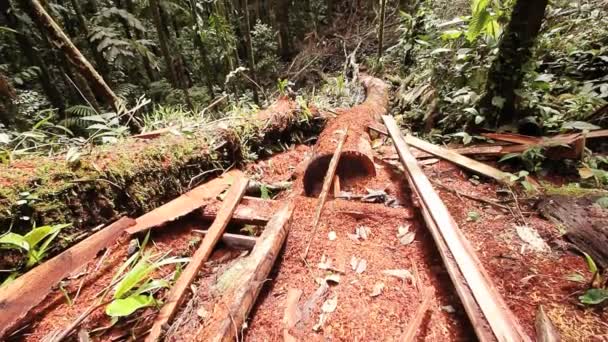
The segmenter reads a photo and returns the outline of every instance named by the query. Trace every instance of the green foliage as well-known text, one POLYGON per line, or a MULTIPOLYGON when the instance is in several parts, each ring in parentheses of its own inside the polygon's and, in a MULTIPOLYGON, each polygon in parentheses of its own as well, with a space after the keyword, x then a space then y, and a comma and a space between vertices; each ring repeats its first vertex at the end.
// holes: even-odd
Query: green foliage
POLYGON ((160 303, 154 298, 154 294, 157 290, 170 287, 170 283, 166 280, 162 279, 154 279, 152 276, 158 269, 166 265, 183 263, 190 260, 186 258, 167 257, 165 256, 155 257, 147 253, 143 252, 144 246, 140 251, 132 256, 123 264, 115 275, 112 281, 120 279, 113 287, 113 299, 106 307, 105 311, 107 315, 115 319, 130 315, 139 309, 150 306, 158 305, 160 303))
POLYGON ((258 78, 267 83, 271 80, 276 79, 276 75, 279 67, 278 50, 277 33, 269 25, 265 24, 258 20, 254 26, 251 32, 254 57, 258 78))
POLYGON ((0 249, 16 249, 25 251, 27 254, 25 265, 25 269, 28 269, 39 263, 47 254, 51 244, 58 235, 61 230, 72 225, 70 224, 62 224, 58 225, 54 225, 38 227, 33 229, 24 236, 16 233, 9 232, 0 237, 0 249))
POLYGON ((579 300, 584 304, 591 305, 597 305, 602 303, 607 300, 608 300, 608 289, 588 289, 583 295, 579 296, 579 300))
POLYGON ((503 162, 514 159, 518 159, 523 165, 525 169, 531 172, 536 172, 540 170, 545 157, 543 153, 545 148, 536 146, 527 149, 521 153, 510 153, 502 157, 498 162, 503 162))

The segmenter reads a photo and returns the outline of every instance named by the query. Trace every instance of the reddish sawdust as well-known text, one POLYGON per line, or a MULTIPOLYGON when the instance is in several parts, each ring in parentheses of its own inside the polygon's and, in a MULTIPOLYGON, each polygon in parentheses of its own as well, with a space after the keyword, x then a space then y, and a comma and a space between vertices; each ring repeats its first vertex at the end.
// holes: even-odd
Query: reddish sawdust
POLYGON ((249 164, 245 169, 251 179, 261 180, 269 184, 293 180, 296 166, 300 164, 311 151, 311 147, 306 145, 298 145, 284 152, 275 155, 270 158, 263 160, 253 164, 249 164))
POLYGON ((290 333, 302 340, 322 340, 328 338, 343 340, 390 340, 399 338, 420 304, 422 288, 429 286, 433 288, 433 303, 422 324, 419 334, 433 340, 465 340, 471 335, 468 323, 440 259, 433 245, 431 237, 413 216, 408 189, 404 188, 403 177, 378 160, 377 176, 373 178, 360 178, 356 183, 341 190, 356 193, 365 193, 365 189, 385 189, 388 194, 396 197, 403 208, 390 208, 382 204, 371 204, 340 200, 330 200, 326 204, 319 228, 315 236, 307 258, 308 266, 303 263, 301 256, 311 235, 311 224, 317 203, 317 198, 298 197, 293 221, 284 249, 270 277, 273 281, 263 289, 252 315, 246 335, 246 340, 257 341, 267 340, 278 341, 283 340, 282 323, 287 291, 291 288, 298 288, 304 291, 299 303, 300 308, 319 287, 318 280, 332 273, 340 274, 340 284, 332 285, 328 292, 314 305, 313 312, 307 320, 300 322, 290 333), (337 307, 319 332, 313 332, 313 326, 318 322, 323 301, 337 297, 337 307), (405 269, 417 274, 419 289, 414 283, 386 275, 383 270, 405 269), (415 241, 407 246, 401 245, 397 237, 398 227, 403 225, 408 226, 416 233, 415 241), (356 227, 369 227, 371 233, 368 239, 355 241, 347 235, 355 233, 356 227), (353 256, 367 261, 367 269, 358 275, 351 267, 350 262, 353 256), (318 265, 323 256, 332 261, 332 271, 320 269, 318 265), (370 296, 376 283, 384 283, 386 288, 376 297, 370 296), (336 232, 337 239, 330 241, 328 236, 330 231, 336 232))
MULTIPOLYGON (((75 274, 81 276, 66 281, 64 286, 73 301, 73 305, 69 305, 63 293, 58 290, 51 293, 40 306, 36 307, 31 313, 32 320, 27 327, 15 336, 13 340, 32 341, 40 341, 46 336, 66 327, 88 308, 98 303, 101 294, 109 285, 113 277, 120 267, 128 258, 127 253, 129 242, 128 237, 125 236, 108 249, 108 253, 101 253, 97 259, 92 261, 75 274), (80 293, 76 295, 80 286, 80 293)), ((153 255, 186 256, 192 255, 203 236, 192 229, 206 229, 207 225, 192 221, 188 217, 181 220, 156 229, 152 234, 148 249, 153 255)), ((120 321, 114 328, 110 328, 110 321, 102 307, 93 312, 80 327, 90 332, 101 327, 100 332, 94 333, 98 340, 113 340, 122 336, 141 335, 149 328, 157 312, 156 308, 143 309, 131 319, 120 321)), ((174 266, 165 266, 152 275, 156 280, 167 276, 175 270, 174 266)), ((162 298, 164 294, 160 292, 156 298, 162 298)), ((111 291, 105 299, 110 299, 111 291)), ((217 258, 215 253, 212 258, 217 258)))
POLYGON ((448 162, 442 161, 426 168, 426 173, 429 178, 459 192, 495 201, 503 201, 512 208, 513 212, 475 201, 446 190, 442 187, 435 187, 463 232, 476 250, 481 260, 509 306, 529 334, 534 337, 534 321, 538 306, 542 304, 549 316, 555 323, 564 341, 608 341, 608 311, 600 309, 586 308, 579 303, 578 298, 586 289, 588 284, 567 280, 568 277, 578 272, 588 279, 592 278, 584 259, 566 250, 556 226, 540 217, 534 208, 522 199, 518 201, 526 223, 530 227, 534 228, 551 247, 551 252, 540 253, 527 248, 516 232, 515 226, 523 224, 513 202, 508 202, 512 197, 497 196, 499 186, 489 181, 483 181, 477 185, 469 180, 470 175, 448 162), (473 221, 467 218, 472 211, 480 214, 479 220, 473 221))

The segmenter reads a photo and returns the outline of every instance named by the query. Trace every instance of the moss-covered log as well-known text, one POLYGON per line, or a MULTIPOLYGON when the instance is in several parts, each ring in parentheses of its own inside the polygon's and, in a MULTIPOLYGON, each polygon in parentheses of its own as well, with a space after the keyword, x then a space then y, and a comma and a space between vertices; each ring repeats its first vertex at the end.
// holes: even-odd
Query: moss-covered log
POLYGON ((282 143, 289 143, 317 133, 324 119, 315 110, 310 117, 291 100, 281 99, 266 110, 250 117, 235 118, 221 127, 208 127, 190 136, 179 136, 168 134, 149 140, 127 139, 115 145, 100 146, 93 149, 76 163, 68 164, 63 156, 54 158, 32 157, 17 160, 6 166, 0 166, 0 234, 10 230, 19 233, 26 233, 33 226, 61 223, 73 223, 73 227, 62 232, 64 238, 55 248, 59 250, 86 236, 86 230, 114 219, 123 214, 135 217, 155 208, 219 172, 223 168, 246 161, 253 156, 262 156, 272 152, 282 143))

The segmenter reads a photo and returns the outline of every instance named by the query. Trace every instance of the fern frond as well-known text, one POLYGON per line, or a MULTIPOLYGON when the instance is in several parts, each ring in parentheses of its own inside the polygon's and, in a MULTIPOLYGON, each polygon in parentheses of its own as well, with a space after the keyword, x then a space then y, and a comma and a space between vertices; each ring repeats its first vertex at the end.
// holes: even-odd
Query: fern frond
POLYGON ((68 108, 64 111, 70 116, 83 117, 97 115, 97 113, 94 108, 91 107, 87 105, 76 105, 68 108))

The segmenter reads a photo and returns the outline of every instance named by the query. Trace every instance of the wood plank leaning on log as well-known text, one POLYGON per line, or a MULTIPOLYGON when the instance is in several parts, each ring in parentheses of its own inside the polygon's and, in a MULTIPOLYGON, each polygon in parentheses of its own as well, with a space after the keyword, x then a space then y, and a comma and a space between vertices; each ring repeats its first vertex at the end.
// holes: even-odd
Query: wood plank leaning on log
POLYGON ((244 177, 238 177, 227 193, 221 208, 203 240, 187 266, 172 288, 164 305, 161 309, 145 341, 151 342, 160 340, 163 330, 163 326, 169 322, 174 316, 182 302, 186 293, 205 262, 207 261, 211 254, 214 247, 220 239, 226 228, 237 206, 243 197, 247 187, 248 179, 244 177))
POLYGON ((96 256, 99 251, 113 243, 127 228, 135 224, 135 220, 125 217, 106 227, 65 251, 31 270, 5 286, 0 291, 0 340, 4 340, 10 332, 14 331, 30 310, 37 305, 45 298, 55 285, 67 276, 87 263, 96 256))
POLYGON ((443 202, 435 191, 410 151, 393 117, 389 116, 383 116, 383 120, 394 143, 404 167, 407 171, 418 194, 422 203, 428 208, 432 218, 439 230, 440 236, 432 235, 439 249, 442 244, 437 242, 441 237, 451 253, 474 297, 487 320, 496 339, 501 342, 508 342, 531 341, 496 289, 473 249, 464 236, 443 202))
POLYGON ((250 255, 227 270, 218 278, 217 285, 223 288, 220 300, 224 305, 215 305, 223 309, 216 310, 196 334, 196 341, 214 342, 219 341, 232 341, 238 338, 236 334, 240 330, 255 302, 258 295, 270 272, 287 236, 295 206, 295 198, 290 198, 276 213, 268 223, 250 255))

